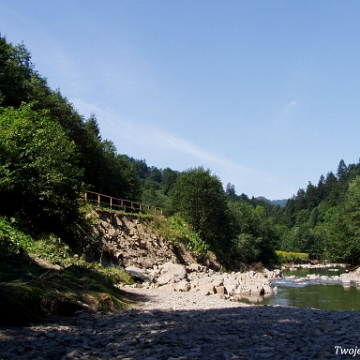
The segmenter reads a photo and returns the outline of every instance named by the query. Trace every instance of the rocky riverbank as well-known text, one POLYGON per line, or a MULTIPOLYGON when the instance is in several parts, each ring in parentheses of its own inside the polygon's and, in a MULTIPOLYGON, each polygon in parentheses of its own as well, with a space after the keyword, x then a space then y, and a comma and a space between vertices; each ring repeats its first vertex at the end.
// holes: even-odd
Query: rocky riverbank
POLYGON ((142 287, 147 289, 156 288, 163 290, 181 292, 193 292, 203 296, 212 295, 231 300, 239 300, 245 297, 255 300, 261 296, 269 296, 278 289, 271 287, 271 282, 282 275, 280 270, 270 271, 266 269, 261 272, 250 271, 242 273, 243 272, 220 273, 196 263, 191 264, 187 266, 168 262, 161 266, 156 266, 152 269, 142 269, 132 266, 126 268, 126 270, 142 282, 142 287))
POLYGON ((343 312, 279 307, 249 306, 220 298, 218 295, 206 296, 196 292, 179 292, 162 289, 130 288, 126 290, 138 296, 139 305, 129 310, 108 314, 94 314, 78 313, 77 317, 69 318, 41 325, 19 328, 0 328, 0 359, 91 359, 137 359, 141 360, 210 359, 329 359, 349 358, 350 356, 339 356, 340 352, 349 351, 359 345, 358 329, 360 325, 360 314, 356 312, 343 312))

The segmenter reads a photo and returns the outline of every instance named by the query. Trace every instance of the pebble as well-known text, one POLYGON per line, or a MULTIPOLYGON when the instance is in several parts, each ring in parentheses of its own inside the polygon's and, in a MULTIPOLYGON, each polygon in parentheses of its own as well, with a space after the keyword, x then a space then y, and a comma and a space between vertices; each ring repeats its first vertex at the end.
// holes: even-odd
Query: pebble
POLYGON ((357 330, 360 326, 360 313, 353 311, 327 311, 289 307, 253 306, 222 299, 216 295, 204 296, 192 292, 182 293, 153 289, 142 289, 132 288, 125 290, 139 296, 139 304, 130 309, 107 314, 82 314, 78 317, 60 318, 56 321, 24 327, 0 328, 0 359, 52 359, 56 360, 79 359, 96 360, 101 359, 164 360, 231 359, 309 359, 313 358, 330 359, 341 359, 342 355, 336 354, 336 346, 351 348, 360 347, 360 340, 357 330))

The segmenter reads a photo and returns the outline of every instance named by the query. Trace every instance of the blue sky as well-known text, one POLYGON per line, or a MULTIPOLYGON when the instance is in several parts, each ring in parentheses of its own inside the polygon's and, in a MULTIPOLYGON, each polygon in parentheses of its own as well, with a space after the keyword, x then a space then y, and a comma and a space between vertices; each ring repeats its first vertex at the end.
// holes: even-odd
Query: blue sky
POLYGON ((357 163, 360 156, 360 2, 356 0, 341 1, 221 0, 101 0, 5 0, 0 2, 0 32, 13 44, 23 42, 31 53, 35 69, 47 79, 51 88, 60 90, 86 118, 92 113, 96 114, 103 137, 113 141, 119 153, 146 160, 148 165, 182 171, 192 167, 203 166, 219 176, 225 186, 229 182, 235 185, 236 193, 278 199, 289 198, 310 182, 317 185, 320 175, 335 170, 341 158, 347 163, 357 163))

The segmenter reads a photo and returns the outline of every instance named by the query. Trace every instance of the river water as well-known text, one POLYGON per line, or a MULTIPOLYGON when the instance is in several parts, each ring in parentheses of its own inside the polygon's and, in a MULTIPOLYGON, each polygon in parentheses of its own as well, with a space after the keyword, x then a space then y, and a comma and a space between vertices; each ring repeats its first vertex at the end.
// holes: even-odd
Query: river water
POLYGON ((339 271, 335 272, 324 269, 300 269, 296 271, 283 271, 283 279, 277 279, 272 285, 278 287, 278 292, 266 298, 260 298, 255 302, 262 305, 273 305, 288 306, 305 307, 326 310, 360 310, 360 288, 353 285, 349 287, 344 287, 340 281, 332 281, 328 282, 318 281, 308 281, 304 283, 294 283, 290 276, 305 277, 309 274, 315 274, 331 276, 338 275, 344 272, 344 268, 338 268, 339 271))

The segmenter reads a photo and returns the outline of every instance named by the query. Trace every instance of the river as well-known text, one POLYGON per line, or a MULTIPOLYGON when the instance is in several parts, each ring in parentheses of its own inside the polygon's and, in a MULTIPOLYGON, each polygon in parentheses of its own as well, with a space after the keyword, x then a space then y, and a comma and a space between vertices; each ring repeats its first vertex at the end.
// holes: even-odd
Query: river
POLYGON ((332 281, 328 282, 320 281, 308 281, 304 283, 294 283, 292 278, 288 278, 295 275, 296 278, 305 277, 309 274, 316 274, 329 276, 339 275, 344 272, 344 268, 338 268, 338 272, 330 271, 327 269, 300 269, 296 271, 283 271, 283 279, 277 279, 272 285, 278 287, 278 292, 266 298, 258 298, 255 303, 263 305, 293 306, 307 308, 313 308, 325 310, 360 310, 360 288, 353 285, 345 288, 340 281, 332 281))

